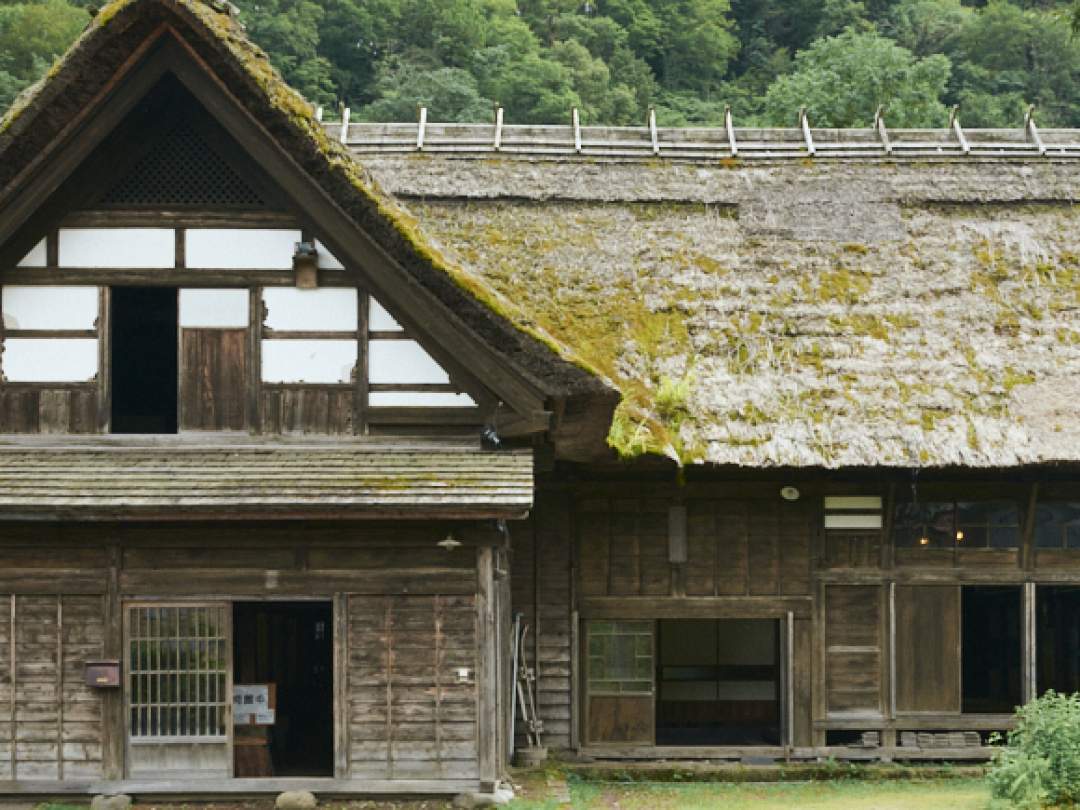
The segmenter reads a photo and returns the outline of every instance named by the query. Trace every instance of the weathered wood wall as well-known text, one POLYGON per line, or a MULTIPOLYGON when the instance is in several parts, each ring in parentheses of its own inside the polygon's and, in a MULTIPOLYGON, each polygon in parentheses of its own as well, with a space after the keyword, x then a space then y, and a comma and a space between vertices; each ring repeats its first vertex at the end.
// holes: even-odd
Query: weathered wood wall
POLYGON ((0 595, 3 616, 0 625, 0 780, 82 780, 102 777, 101 701, 84 683, 83 663, 102 656, 104 641, 104 605, 101 597, 89 596, 27 595, 0 595))
POLYGON ((494 593, 490 546, 500 538, 492 526, 451 525, 465 546, 450 552, 436 546, 450 528, 446 523, 366 523, 335 524, 0 524, 0 788, 5 783, 73 781, 123 777, 125 724, 117 691, 84 687, 85 660, 120 654, 122 606, 131 600, 322 598, 339 605, 336 629, 339 654, 335 740, 338 747, 337 778, 360 780, 491 780, 496 747, 506 737, 495 723, 506 702, 485 679, 499 674, 487 661, 485 638, 497 635, 483 624, 482 595, 494 611, 506 610, 494 593))

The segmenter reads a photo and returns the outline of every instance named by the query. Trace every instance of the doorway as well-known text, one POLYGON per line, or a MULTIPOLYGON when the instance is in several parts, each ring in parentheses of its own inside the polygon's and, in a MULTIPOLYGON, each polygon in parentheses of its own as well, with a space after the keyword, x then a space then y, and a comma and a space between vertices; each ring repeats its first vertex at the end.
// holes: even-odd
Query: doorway
POLYGON ((781 745, 781 667, 779 622, 771 619, 695 620, 659 620, 657 628, 658 639, 656 725, 656 745, 703 746, 758 745, 781 745))
POLYGON ((332 606, 330 602, 236 602, 233 606, 234 716, 234 772, 236 777, 333 777, 333 665, 332 606))
POLYGON ((177 434, 178 366, 178 324, 177 289, 172 287, 112 287, 110 293, 111 432, 121 434, 177 434))

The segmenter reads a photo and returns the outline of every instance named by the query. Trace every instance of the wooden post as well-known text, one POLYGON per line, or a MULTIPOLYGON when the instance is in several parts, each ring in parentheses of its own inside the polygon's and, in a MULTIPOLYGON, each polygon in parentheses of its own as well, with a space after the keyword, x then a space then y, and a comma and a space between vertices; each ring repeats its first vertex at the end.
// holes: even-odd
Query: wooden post
POLYGON ((1036 147, 1040 155, 1045 155, 1047 151, 1046 147, 1040 135, 1034 119, 1035 105, 1029 105, 1025 118, 1025 132, 1026 136, 1036 147))
POLYGON ((427 119, 428 111, 426 107, 421 106, 418 110, 418 115, 417 136, 416 147, 417 151, 423 151, 426 132, 427 119))
POLYGON ((958 105, 954 105, 951 109, 950 114, 949 127, 955 136, 960 146, 962 153, 966 155, 970 152, 970 145, 966 137, 960 124, 958 110, 958 105))
POLYGON ((340 137, 339 141, 343 144, 347 144, 349 122, 350 118, 350 108, 346 106, 342 110, 342 119, 340 137))
POLYGON ((808 155, 812 157, 816 154, 816 148, 814 144, 805 108, 804 106, 799 112, 799 125, 801 129, 808 155))
MULTIPOLYGON (((125 724, 123 698, 127 688, 126 684, 122 689, 104 690, 102 697, 102 709, 103 771, 105 779, 111 781, 122 779, 124 775, 125 724)), ((106 658, 127 660, 121 655, 124 650, 123 635, 123 608, 121 600, 119 583, 121 562, 121 550, 119 546, 109 546, 109 569, 104 598, 104 653, 106 658)), ((120 675, 125 682, 129 676, 125 667, 120 675)))
POLYGON ((875 114, 874 127, 884 150, 887 155, 891 154, 893 150, 892 144, 889 137, 884 119, 884 107, 879 105, 875 114))
POLYGON ((1036 510, 1038 501, 1039 487, 1038 482, 1033 482, 1030 488, 1026 512, 1024 517, 1023 532, 1021 540, 1021 568, 1026 571, 1032 571, 1035 566, 1035 548, 1034 533, 1036 510))
POLYGON ((481 789, 489 792, 495 789, 499 773, 496 743, 497 704, 495 670, 494 662, 498 652, 495 645, 494 576, 494 549, 488 545, 477 548, 477 559, 478 663, 476 676, 478 693, 478 752, 481 789))
POLYGON ((1037 698, 1038 689, 1037 678, 1036 583, 1027 581, 1023 586, 1022 597, 1022 670, 1023 674, 1022 683, 1022 702, 1027 703, 1037 698))
POLYGON ((56 698, 57 716, 57 771, 59 780, 64 781, 64 741, 63 737, 64 717, 64 674, 63 641, 63 595, 57 595, 56 614, 56 663, 57 669, 56 682, 57 694, 56 698))
POLYGON ((17 777, 16 741, 17 735, 17 702, 16 695, 17 687, 16 666, 17 662, 16 655, 16 597, 13 593, 10 597, 9 612, 9 646, 10 680, 10 704, 9 708, 10 732, 10 762, 11 780, 15 781, 17 777))
POLYGON ((738 148, 730 106, 725 108, 724 119, 724 123, 732 159, 738 156, 738 148))
POLYGON ((334 702, 334 774, 336 779, 348 779, 350 756, 348 685, 348 595, 337 592, 333 598, 333 668, 334 702))

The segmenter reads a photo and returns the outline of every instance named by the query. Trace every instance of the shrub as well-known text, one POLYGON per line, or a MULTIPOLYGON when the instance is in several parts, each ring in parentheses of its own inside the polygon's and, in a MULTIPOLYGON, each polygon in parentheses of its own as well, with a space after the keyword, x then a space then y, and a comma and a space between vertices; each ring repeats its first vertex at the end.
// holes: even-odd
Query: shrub
POLYGON ((1073 804, 1080 801, 1080 694, 1066 695, 1048 691, 1045 695, 1017 710, 1017 726, 1007 737, 1007 745, 997 752, 988 775, 992 794, 1016 807, 1035 808, 1056 804, 1073 804))

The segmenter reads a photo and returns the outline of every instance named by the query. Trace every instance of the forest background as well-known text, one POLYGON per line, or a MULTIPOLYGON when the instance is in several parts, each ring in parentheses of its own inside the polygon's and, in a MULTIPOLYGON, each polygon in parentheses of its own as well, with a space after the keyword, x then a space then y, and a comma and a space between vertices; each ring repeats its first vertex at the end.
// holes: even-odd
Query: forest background
MULTIPOLYGON (((289 83, 333 117, 343 104, 351 108, 353 120, 412 121, 423 104, 434 121, 490 121, 495 104, 504 106, 507 123, 562 123, 577 106, 585 123, 642 124, 652 106, 661 125, 717 125, 729 105, 738 125, 792 126, 802 106, 815 126, 866 126, 883 104, 889 127, 944 127, 950 105, 959 104, 965 127, 1019 127, 1029 104, 1036 104, 1040 126, 1080 127, 1080 4, 1071 0, 342 0, 237 0, 242 21, 289 83)), ((91 20, 96 0, 0 0, 0 111, 44 72, 91 20)))

